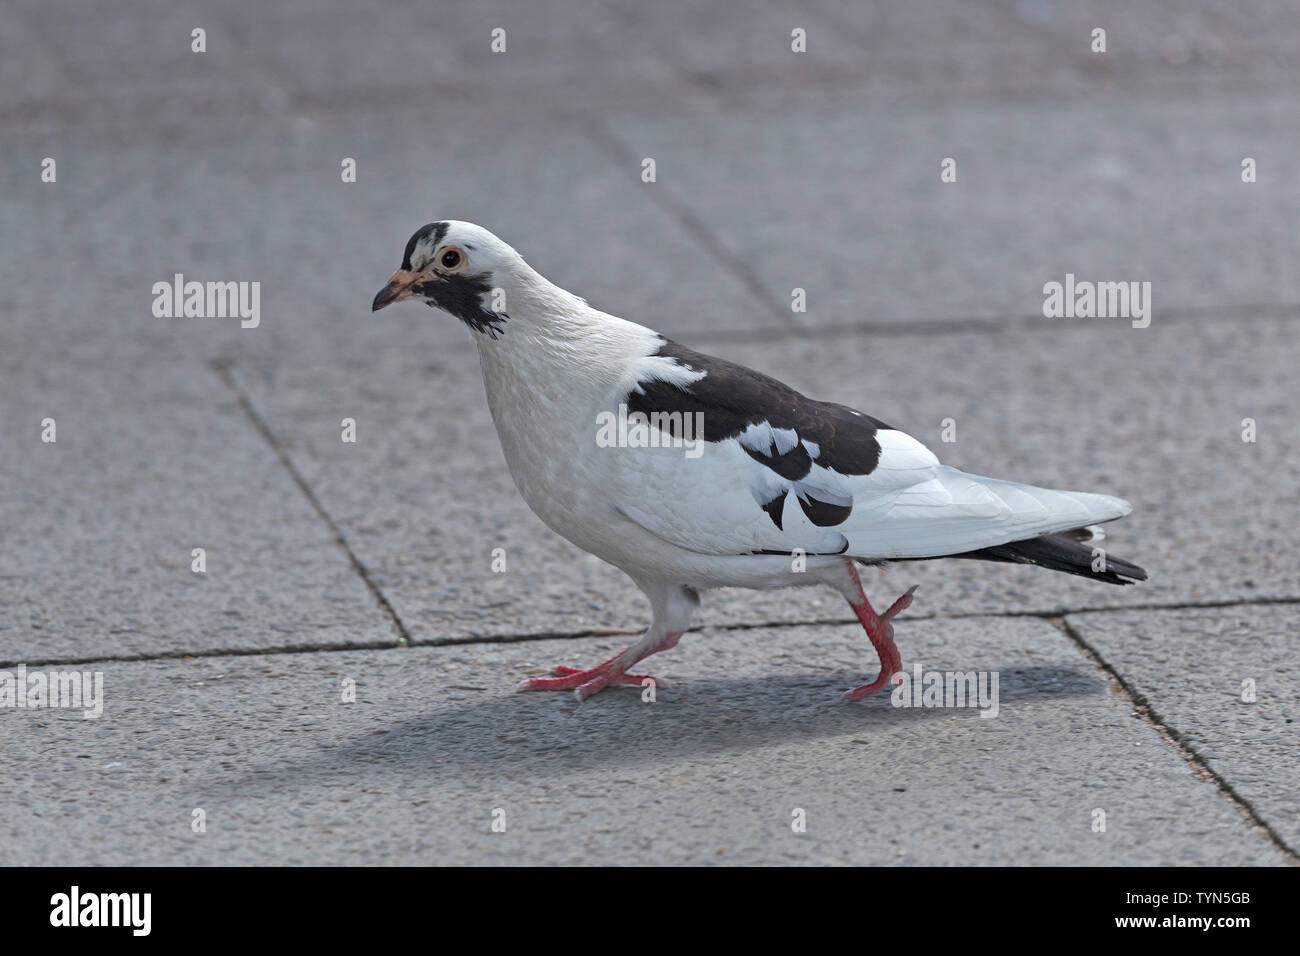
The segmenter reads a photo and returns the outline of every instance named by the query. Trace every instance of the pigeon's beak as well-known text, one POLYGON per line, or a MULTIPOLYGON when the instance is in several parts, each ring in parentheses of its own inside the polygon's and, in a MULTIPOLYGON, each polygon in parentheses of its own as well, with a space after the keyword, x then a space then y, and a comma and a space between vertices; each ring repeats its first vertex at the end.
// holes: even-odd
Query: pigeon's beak
POLYGON ((372 303, 372 311, 377 311, 392 303, 409 297, 412 293, 412 288, 420 276, 416 272, 399 269, 391 277, 388 283, 375 297, 372 303))

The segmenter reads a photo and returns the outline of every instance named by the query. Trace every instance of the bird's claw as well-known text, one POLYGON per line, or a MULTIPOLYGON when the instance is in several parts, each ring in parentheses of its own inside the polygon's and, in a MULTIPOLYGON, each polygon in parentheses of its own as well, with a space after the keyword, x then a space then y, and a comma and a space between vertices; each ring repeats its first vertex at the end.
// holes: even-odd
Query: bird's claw
POLYGON ((526 679, 516 686, 516 692, 572 690, 580 702, 611 685, 623 685, 642 686, 648 679, 658 687, 668 686, 666 681, 649 675, 624 673, 614 674, 608 667, 602 666, 586 670, 565 665, 557 665, 551 670, 555 677, 526 679))

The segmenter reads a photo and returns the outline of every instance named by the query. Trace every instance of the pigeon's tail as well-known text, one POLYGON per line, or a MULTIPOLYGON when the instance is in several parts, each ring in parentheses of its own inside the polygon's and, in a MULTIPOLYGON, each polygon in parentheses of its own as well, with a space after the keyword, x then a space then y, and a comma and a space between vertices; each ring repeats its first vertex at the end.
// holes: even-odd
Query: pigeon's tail
POLYGON ((1062 533, 1041 535, 1028 539, 955 555, 954 557, 1036 565, 1117 585, 1125 585, 1147 579, 1147 572, 1137 565, 1112 557, 1096 544, 1103 538, 1100 528, 1092 526, 1062 533))

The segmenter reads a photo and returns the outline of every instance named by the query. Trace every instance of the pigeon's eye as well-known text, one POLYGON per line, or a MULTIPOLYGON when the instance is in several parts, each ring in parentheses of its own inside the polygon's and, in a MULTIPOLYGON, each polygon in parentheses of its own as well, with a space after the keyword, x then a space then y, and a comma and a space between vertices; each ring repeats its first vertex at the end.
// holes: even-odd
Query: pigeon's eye
POLYGON ((464 260, 464 255, 459 249, 452 247, 444 250, 439 261, 443 268, 451 270, 460 266, 464 260))

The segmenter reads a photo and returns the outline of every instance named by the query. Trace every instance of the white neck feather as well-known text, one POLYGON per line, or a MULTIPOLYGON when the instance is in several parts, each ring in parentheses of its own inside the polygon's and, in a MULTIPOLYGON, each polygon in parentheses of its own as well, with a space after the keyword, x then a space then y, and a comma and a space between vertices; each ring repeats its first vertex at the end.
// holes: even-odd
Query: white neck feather
POLYGON ((484 336, 475 336, 488 387, 503 386, 513 392, 523 388, 550 392, 553 387, 586 392, 627 386, 627 378, 639 359, 655 350, 659 337, 655 331, 592 308, 583 299, 551 283, 521 260, 511 272, 505 311, 508 316, 503 334, 494 340, 484 336))

